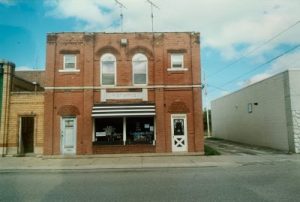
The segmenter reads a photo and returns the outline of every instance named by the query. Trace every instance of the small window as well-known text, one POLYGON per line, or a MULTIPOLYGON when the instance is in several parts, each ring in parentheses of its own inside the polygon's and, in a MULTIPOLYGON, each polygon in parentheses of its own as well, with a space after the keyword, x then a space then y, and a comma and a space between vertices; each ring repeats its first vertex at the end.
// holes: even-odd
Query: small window
POLYGON ((147 77, 148 61, 146 56, 142 54, 138 53, 140 54, 135 54, 132 59, 132 63, 133 79, 133 83, 134 85, 138 85, 147 84, 147 77))
POLYGON ((252 103, 248 103, 248 113, 252 113, 253 111, 253 107, 252 103))
POLYGON ((183 69, 184 67, 183 58, 183 54, 179 54, 179 53, 177 54, 171 54, 171 68, 174 69, 183 69))
POLYGON ((104 54, 101 58, 101 65, 101 84, 104 85, 115 85, 116 83, 116 59, 114 55, 110 54, 104 54))
POLYGON ((76 68, 76 55, 64 55, 64 70, 75 70, 76 68))

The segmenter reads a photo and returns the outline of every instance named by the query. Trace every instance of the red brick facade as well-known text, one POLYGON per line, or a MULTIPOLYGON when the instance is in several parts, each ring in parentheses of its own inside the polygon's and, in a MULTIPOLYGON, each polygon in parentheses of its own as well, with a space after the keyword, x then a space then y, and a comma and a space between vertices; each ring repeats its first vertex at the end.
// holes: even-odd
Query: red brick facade
POLYGON ((78 33, 54 33, 47 36, 46 82, 45 93, 45 122, 44 155, 61 155, 61 117, 68 116, 76 117, 77 128, 76 133, 76 154, 145 152, 172 152, 171 121, 171 114, 186 114, 187 120, 187 146, 188 152, 204 152, 203 132, 200 71, 200 48, 199 33, 78 33), (103 90, 107 92, 135 92, 147 91, 147 99, 107 99, 105 103, 125 104, 130 103, 154 103, 155 109, 156 140, 154 145, 124 145, 114 146, 93 144, 93 125, 94 121, 91 115, 94 104, 104 103, 101 98, 103 90), (116 58, 116 85, 112 87, 101 86, 100 77, 100 57, 106 53, 112 53, 116 58), (132 70, 132 57, 137 53, 143 53, 148 58, 148 69, 147 73, 148 81, 147 85, 141 86, 133 86, 132 70), (185 70, 180 71, 170 71, 171 63, 171 56, 174 52, 183 54, 185 70), (77 71, 70 72, 62 71, 63 67, 65 54, 76 55, 76 61, 77 71), (121 44, 121 39, 127 39, 126 44, 121 44))

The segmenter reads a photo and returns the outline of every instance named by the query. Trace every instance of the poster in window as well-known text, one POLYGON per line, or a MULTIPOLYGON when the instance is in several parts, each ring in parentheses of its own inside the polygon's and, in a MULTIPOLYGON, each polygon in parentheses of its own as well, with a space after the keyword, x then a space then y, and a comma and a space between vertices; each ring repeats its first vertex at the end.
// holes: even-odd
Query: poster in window
POLYGON ((152 126, 151 125, 149 129, 152 133, 154 131, 154 127, 152 126))

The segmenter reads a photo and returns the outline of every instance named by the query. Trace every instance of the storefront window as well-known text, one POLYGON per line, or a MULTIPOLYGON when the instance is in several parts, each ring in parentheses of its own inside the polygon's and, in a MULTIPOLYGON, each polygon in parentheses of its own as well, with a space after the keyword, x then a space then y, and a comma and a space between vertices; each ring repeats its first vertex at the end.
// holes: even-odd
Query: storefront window
POLYGON ((127 118, 126 119, 126 144, 153 144, 154 136, 154 122, 153 117, 129 117, 127 118))
POLYGON ((110 145, 119 145, 123 144, 123 119, 121 118, 98 118, 96 119, 95 120, 95 142, 99 144, 110 145))
POLYGON ((126 117, 124 120, 124 117, 118 117, 116 118, 95 118, 95 124, 94 143, 104 145, 122 145, 125 143, 126 145, 133 144, 153 144, 154 140, 154 117, 126 117), (126 124, 126 131, 124 131, 123 124, 126 124))

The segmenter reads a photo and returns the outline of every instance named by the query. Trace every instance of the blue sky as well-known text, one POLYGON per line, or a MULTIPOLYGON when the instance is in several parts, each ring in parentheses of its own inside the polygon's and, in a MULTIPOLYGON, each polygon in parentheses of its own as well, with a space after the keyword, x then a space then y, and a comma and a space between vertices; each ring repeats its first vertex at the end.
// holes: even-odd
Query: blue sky
MULTIPOLYGON (((153 0, 160 8, 154 10, 154 31, 196 31, 201 33, 201 54, 202 76, 206 74, 207 98, 208 102, 204 102, 205 106, 211 100, 234 91, 280 72, 288 68, 300 68, 300 47, 295 49, 300 43, 300 0, 221 0, 185 0, 172 0, 172 7, 169 0, 153 0), (279 55, 283 55, 274 61, 271 60, 279 55)), ((45 69, 46 33, 55 32, 85 31, 90 32, 120 32, 120 7, 112 0, 0 0, 0 58, 14 62, 18 69, 45 69)), ((120 0, 127 8, 123 9, 124 19, 124 32, 151 31, 150 8, 146 1, 136 0, 120 0)))

